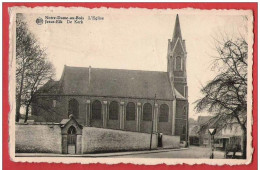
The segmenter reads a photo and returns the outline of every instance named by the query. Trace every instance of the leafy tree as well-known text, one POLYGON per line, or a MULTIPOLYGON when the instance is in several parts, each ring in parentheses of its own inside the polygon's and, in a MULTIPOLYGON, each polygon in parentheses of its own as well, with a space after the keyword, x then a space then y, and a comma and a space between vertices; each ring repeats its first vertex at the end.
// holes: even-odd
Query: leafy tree
POLYGON ((227 37, 220 40, 215 39, 216 45, 216 49, 219 55, 214 61, 214 67, 218 69, 219 73, 215 78, 207 83, 201 90, 203 97, 196 101, 196 110, 200 112, 205 110, 211 113, 215 114, 215 118, 217 119, 218 128, 223 128, 237 124, 241 127, 243 134, 243 142, 242 146, 243 154, 243 158, 246 158, 247 136, 247 79, 248 57, 248 44, 245 39, 240 37, 235 39, 232 39, 227 37))
POLYGON ((54 69, 52 64, 47 60, 47 56, 44 50, 40 45, 36 38, 30 31, 23 15, 21 14, 17 14, 16 25, 16 122, 18 122, 20 117, 20 113, 21 107, 26 107, 26 111, 25 122, 27 121, 30 106, 35 93, 40 86, 41 86, 54 76, 54 69))

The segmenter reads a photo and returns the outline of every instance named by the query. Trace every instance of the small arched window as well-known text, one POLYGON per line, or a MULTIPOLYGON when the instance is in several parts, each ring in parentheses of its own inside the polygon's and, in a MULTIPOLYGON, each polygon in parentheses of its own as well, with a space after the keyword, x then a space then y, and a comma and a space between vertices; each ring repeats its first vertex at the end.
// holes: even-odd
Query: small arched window
POLYGON ((72 114, 73 115, 75 119, 77 119, 79 115, 79 104, 77 100, 75 99, 71 99, 69 102, 68 113, 68 117, 72 114))
POLYGON ((175 65, 176 63, 175 67, 177 71, 181 71, 182 69, 182 58, 179 56, 176 57, 176 61, 175 65))
POLYGON ((112 101, 109 106, 109 119, 112 120, 118 120, 119 114, 119 106, 117 102, 113 101, 112 101))
POLYGON ((101 113, 102 109, 102 105, 100 101, 96 100, 92 103, 92 119, 97 120, 101 120, 102 114, 101 113))
POLYGON ((70 126, 70 128, 69 128, 67 133, 71 135, 74 134, 76 134, 76 128, 74 126, 70 126))
POLYGON ((133 102, 129 102, 126 107, 126 120, 135 120, 135 104, 133 102))
POLYGON ((152 121, 152 105, 149 103, 145 103, 143 107, 143 120, 146 121, 152 121))
POLYGON ((167 104, 162 104, 160 107, 160 108, 159 122, 168 122, 169 110, 169 108, 167 104))

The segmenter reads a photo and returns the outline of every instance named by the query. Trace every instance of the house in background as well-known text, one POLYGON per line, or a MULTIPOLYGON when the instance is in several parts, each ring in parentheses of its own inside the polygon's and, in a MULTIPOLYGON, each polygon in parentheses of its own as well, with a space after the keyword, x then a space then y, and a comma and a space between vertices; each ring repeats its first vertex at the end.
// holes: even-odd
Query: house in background
POLYGON ((214 145, 215 147, 220 149, 225 151, 228 145, 233 146, 237 146, 239 151, 240 150, 242 149, 242 131, 240 125, 236 124, 235 124, 229 127, 224 128, 220 130, 219 131, 215 136, 214 145))
POLYGON ((199 138, 199 145, 202 146, 208 146, 210 145, 210 141, 211 137, 209 133, 208 128, 205 127, 205 125, 214 117, 212 116, 199 116, 197 121, 199 126, 199 132, 198 130, 199 138))
MULTIPOLYGON (((208 130, 211 127, 217 127, 218 121, 219 120, 212 116, 199 116, 197 121, 188 121, 192 123, 190 124, 189 125, 189 137, 190 145, 194 145, 208 147, 211 145, 211 137, 208 130)), ((228 145, 238 146, 240 149, 238 150, 241 150, 242 142, 242 131, 239 125, 237 124, 233 124, 232 126, 228 126, 224 128, 218 129, 217 130, 215 135, 214 136, 214 145, 217 149, 224 150, 225 150, 228 145)))
POLYGON ((200 145, 199 141, 200 143, 199 135, 198 133, 200 129, 200 126, 199 126, 197 121, 191 118, 189 118, 189 143, 190 145, 194 145, 198 146, 200 145))
POLYGON ((194 119, 191 119, 188 121, 192 123, 189 123, 189 141, 190 145, 204 146, 208 146, 210 143, 210 135, 207 129, 205 128, 201 128, 212 118, 214 118, 211 116, 199 116, 196 122, 194 119))

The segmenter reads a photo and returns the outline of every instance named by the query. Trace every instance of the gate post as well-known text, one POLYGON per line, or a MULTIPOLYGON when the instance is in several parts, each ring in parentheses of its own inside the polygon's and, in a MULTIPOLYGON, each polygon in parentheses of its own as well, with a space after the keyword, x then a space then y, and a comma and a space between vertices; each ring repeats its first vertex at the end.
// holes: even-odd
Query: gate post
POLYGON ((82 136, 83 135, 79 134, 77 136, 76 142, 77 140, 77 143, 76 146, 77 144, 76 149, 76 154, 82 154, 82 136))

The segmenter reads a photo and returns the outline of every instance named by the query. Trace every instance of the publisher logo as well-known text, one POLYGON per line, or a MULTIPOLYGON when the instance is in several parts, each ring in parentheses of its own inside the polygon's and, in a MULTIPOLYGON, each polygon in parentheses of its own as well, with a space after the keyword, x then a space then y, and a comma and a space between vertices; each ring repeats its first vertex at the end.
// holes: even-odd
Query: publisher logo
POLYGON ((39 25, 42 25, 43 23, 43 19, 40 17, 36 19, 36 23, 39 25))

